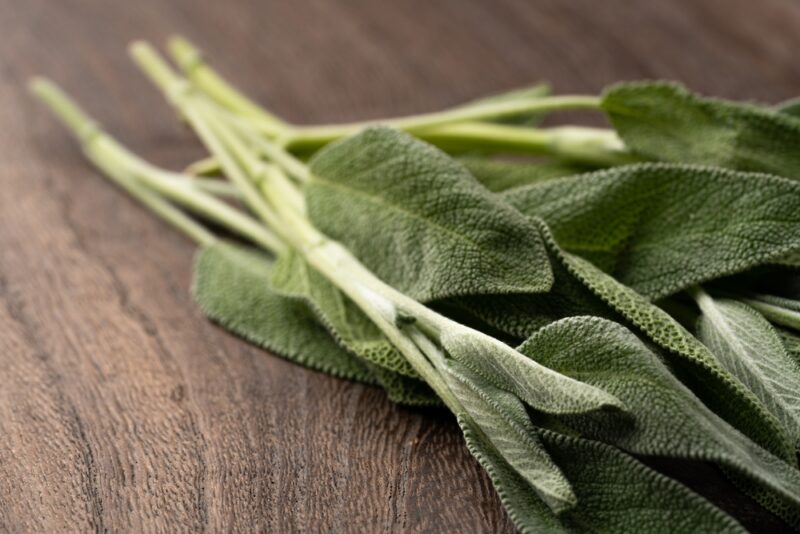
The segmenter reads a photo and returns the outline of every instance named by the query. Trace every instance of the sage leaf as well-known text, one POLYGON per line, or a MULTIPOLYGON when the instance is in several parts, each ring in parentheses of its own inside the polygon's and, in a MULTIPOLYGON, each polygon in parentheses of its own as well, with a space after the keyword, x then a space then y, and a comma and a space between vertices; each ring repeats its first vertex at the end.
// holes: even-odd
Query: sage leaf
POLYGON ((496 387, 457 362, 451 361, 440 368, 450 389, 464 408, 465 413, 456 415, 461 418, 469 417, 503 458, 535 491, 538 496, 557 514, 575 506, 577 499, 565 477, 552 460, 536 435, 521 401, 514 395, 496 387))
POLYGON ((403 356, 368 318, 343 293, 309 265, 300 255, 293 251, 287 251, 279 257, 274 266, 270 282, 272 289, 282 296, 304 302, 311 306, 320 320, 337 341, 353 353, 371 365, 375 376, 392 400, 402 404, 420 405, 437 404, 438 400, 403 356))
MULTIPOLYGON (((440 334, 438 341, 447 356, 457 361, 496 387, 512 393, 537 410, 552 414, 569 414, 606 411, 618 414, 626 408, 612 395, 577 380, 570 379, 524 356, 508 345, 494 338, 460 325, 455 325, 440 334)), ((541 350, 546 351, 550 348, 542 345, 541 350)))
POLYGON ((539 331, 519 348, 520 352, 559 372, 606 390, 624 403, 634 421, 611 417, 562 416, 558 419, 586 437, 608 443, 635 454, 695 459, 713 462, 733 471, 770 496, 770 508, 796 527, 800 511, 800 474, 793 459, 792 466, 758 446, 711 411, 687 388, 676 379, 653 351, 621 325, 600 318, 576 317, 557 322, 539 331), (544 353, 537 348, 545 342, 553 349, 544 353))
POLYGON ((194 298, 206 316, 235 334, 269 351, 301 365, 341 378, 372 384, 377 380, 365 364, 337 344, 304 303, 278 295, 270 289, 269 282, 274 262, 266 255, 253 249, 222 241, 218 241, 199 250, 195 260, 192 290, 194 298))
POLYGON ((800 182, 779 177, 682 164, 634 164, 591 173, 541 182, 508 191, 501 197, 526 215, 540 218, 547 222, 559 246, 590 261, 628 286, 653 299, 659 299, 705 281, 740 272, 777 259, 800 248, 800 182))
POLYGON ((707 346, 725 368, 753 392, 776 417, 794 440, 796 447, 800 450, 800 367, 786 351, 780 337, 767 320, 751 307, 733 300, 713 298, 698 287, 691 292, 702 312, 697 324, 698 338, 707 346))
POLYGON ((800 118, 800 98, 796 97, 781 102, 774 107, 775 110, 781 113, 787 114, 787 115, 800 118))
POLYGON ((629 533, 650 532, 656 533, 691 532, 744 532, 743 528, 732 518, 681 484, 658 473, 621 451, 599 442, 563 435, 543 429, 537 429, 540 438, 567 477, 578 499, 578 505, 557 516, 532 492, 530 487, 508 463, 474 423, 466 417, 459 417, 458 421, 470 451, 487 472, 513 523, 522 533, 601 532, 629 533))
POLYGON ((756 171, 796 178, 800 177, 800 119, 767 107, 699 96, 690 92, 682 85, 665 82, 636 82, 612 86, 603 94, 602 107, 627 147, 636 154, 654 160, 711 165, 746 171, 756 171))
POLYGON ((316 178, 305 188, 309 217, 322 232, 341 242, 380 278, 400 291, 421 302, 469 294, 535 292, 548 291, 552 282, 547 254, 536 230, 524 216, 489 193, 457 162, 433 147, 399 131, 379 127, 367 129, 354 136, 328 146, 317 154, 312 161, 312 170, 316 178))

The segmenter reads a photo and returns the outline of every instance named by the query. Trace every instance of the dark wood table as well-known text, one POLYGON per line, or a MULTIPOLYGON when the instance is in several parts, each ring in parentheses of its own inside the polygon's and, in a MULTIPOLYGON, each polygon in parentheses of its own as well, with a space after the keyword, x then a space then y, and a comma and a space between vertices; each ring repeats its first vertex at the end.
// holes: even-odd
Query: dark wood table
MULTIPOLYGON (((738 98, 775 101, 800 94, 800 3, 791 0, 571 1, 490 0, 406 1, 154 1, 1 0, 0 5, 0 387, 0 530, 34 532, 152 530, 373 531, 513 531, 485 474, 470 457, 448 414, 394 407, 379 390, 337 380, 285 362, 232 337, 203 318, 188 296, 193 245, 100 178, 84 161, 69 136, 25 93, 26 78, 44 72, 65 86, 126 143, 157 163, 178 167, 202 154, 196 142, 126 57, 125 44, 140 36, 160 43, 172 32, 184 33, 204 48, 214 65, 252 95, 292 121, 329 122, 425 111, 539 80, 548 80, 561 92, 596 92, 611 81, 645 77, 678 79, 703 92, 738 98)), ((772 517, 721 489, 721 503, 759 531, 779 528, 772 517)), ((700 475, 693 485, 717 486, 700 475)))

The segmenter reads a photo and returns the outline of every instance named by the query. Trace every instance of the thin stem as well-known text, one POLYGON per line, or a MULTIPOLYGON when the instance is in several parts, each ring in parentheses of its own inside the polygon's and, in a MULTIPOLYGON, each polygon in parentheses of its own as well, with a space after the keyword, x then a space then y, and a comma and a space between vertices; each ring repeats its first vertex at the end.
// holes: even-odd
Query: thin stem
POLYGON ((593 165, 605 166, 629 163, 635 160, 614 130, 598 128, 566 126, 542 129, 477 122, 464 122, 420 130, 414 134, 419 138, 447 150, 477 150, 494 152, 552 156, 565 160, 593 165))
POLYGON ((66 95, 55 85, 45 80, 37 79, 32 82, 31 88, 79 139, 85 153, 92 161, 112 178, 163 217, 177 225, 194 239, 203 244, 208 244, 214 239, 212 234, 190 218, 153 193, 153 190, 221 225, 276 254, 284 249, 284 245, 266 228, 237 210, 208 194, 196 189, 186 180, 175 180, 176 175, 153 166, 129 151, 104 131, 66 95))
POLYGON ((175 73, 153 48, 146 43, 138 42, 129 47, 131 55, 144 72, 165 94, 170 101, 185 117, 208 150, 218 161, 232 183, 241 191, 244 202, 254 213, 285 241, 287 231, 236 160, 217 136, 208 123, 208 118, 197 105, 198 100, 191 93, 191 85, 184 79, 175 73))
POLYGON ((270 113, 238 91, 220 76, 206 63, 200 50, 183 37, 175 36, 168 41, 168 48, 172 57, 187 77, 203 91, 224 107, 238 114, 242 115, 259 124, 259 128, 265 133, 276 135, 281 133, 289 127, 283 120, 270 113))
POLYGON ((593 96, 563 96, 541 97, 508 101, 490 102, 438 112, 378 121, 368 121, 337 125, 296 127, 277 139, 286 147, 293 150, 302 147, 317 147, 352 134, 369 125, 381 124, 416 133, 422 130, 460 122, 490 120, 527 113, 553 111, 571 109, 600 109, 601 98, 593 96))

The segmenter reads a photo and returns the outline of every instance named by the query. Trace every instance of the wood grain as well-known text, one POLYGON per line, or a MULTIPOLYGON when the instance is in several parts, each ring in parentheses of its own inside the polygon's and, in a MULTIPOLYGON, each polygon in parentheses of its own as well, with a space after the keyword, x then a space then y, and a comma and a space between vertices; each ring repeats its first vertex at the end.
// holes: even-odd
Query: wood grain
MULTIPOLYGON (((453 422, 444 412, 410 410, 391 405, 379 391, 310 372, 248 346, 205 321, 187 294, 193 246, 105 182, 85 163, 69 138, 25 93, 26 78, 41 71, 61 83, 127 144, 158 163, 179 166, 201 154, 196 143, 126 58, 125 43, 138 37, 160 41, 177 31, 200 43, 218 68, 261 101, 291 120, 311 123, 434 110, 459 101, 547 78, 561 91, 595 91, 615 80, 647 77, 680 79, 699 91, 731 97, 775 101, 800 94, 800 4, 788 0, 574 1, 340 1, 90 1, 0 0, 0 185, 0 529, 11 532, 78 531, 228 531, 513 532, 485 474, 469 456, 453 422)), ((714 470, 661 462, 661 466, 709 492, 754 530, 777 532, 782 524, 716 482, 714 470)))

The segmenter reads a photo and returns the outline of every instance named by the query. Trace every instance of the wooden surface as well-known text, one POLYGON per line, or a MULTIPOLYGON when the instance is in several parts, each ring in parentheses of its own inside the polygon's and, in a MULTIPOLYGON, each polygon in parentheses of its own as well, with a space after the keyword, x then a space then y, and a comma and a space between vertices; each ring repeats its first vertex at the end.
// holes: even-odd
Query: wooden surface
MULTIPOLYGON (((176 31, 198 42, 222 72, 291 121, 321 122, 425 111, 544 78, 561 91, 595 91, 618 79, 659 77, 679 79, 704 92, 733 97, 774 101, 800 94, 800 3, 791 0, 573 1, 493 0, 404 1, 400 2, 308 0, 288 2, 0 0, 0 494, 0 529, 13 532, 158 530, 365 531, 513 531, 485 475, 467 453, 454 423, 446 414, 405 409, 390 404, 381 392, 310 372, 252 348, 205 321, 188 296, 193 245, 106 183, 86 164, 65 132, 26 95, 24 82, 41 71, 60 82, 116 134, 149 159, 178 167, 200 154, 199 147, 127 59, 124 46, 136 36, 161 41, 176 31)), ((677 470, 696 485, 722 492, 722 502, 757 530, 775 530, 775 519, 709 483, 704 471, 690 466, 677 470)))

